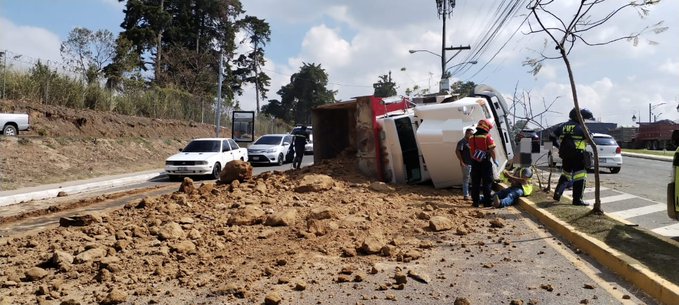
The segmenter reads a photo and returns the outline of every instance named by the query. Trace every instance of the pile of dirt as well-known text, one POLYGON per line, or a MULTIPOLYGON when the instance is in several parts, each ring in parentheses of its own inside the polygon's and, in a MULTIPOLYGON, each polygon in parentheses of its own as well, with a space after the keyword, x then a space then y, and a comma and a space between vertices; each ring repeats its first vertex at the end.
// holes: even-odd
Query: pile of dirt
POLYGON ((391 186, 365 179, 355 171, 355 160, 348 159, 322 163, 302 170, 264 173, 243 182, 235 180, 229 184, 204 183, 198 186, 183 185, 182 192, 128 203, 124 208, 105 215, 94 214, 87 217, 89 225, 61 227, 40 232, 37 236, 19 237, 3 241, 0 250, 0 300, 8 304, 30 304, 52 302, 63 304, 110 304, 127 303, 142 304, 217 303, 242 304, 291 302, 299 298, 302 291, 324 291, 338 282, 370 282, 382 288, 387 299, 393 294, 386 290, 403 289, 410 279, 424 283, 434 280, 430 275, 398 269, 389 281, 379 280, 376 274, 395 271, 380 269, 380 262, 416 262, 427 256, 437 236, 446 235, 446 239, 462 238, 474 232, 485 234, 504 224, 493 216, 494 212, 468 208, 457 191, 433 189, 429 186, 391 186))
MULTIPOLYGON (((20 132, 20 137, 0 137, 0 190, 5 190, 58 182, 162 168, 164 160, 193 138, 214 136, 214 126, 200 123, 129 116, 106 112, 68 108, 22 101, 2 100, 0 104, 0 112, 24 112, 29 114, 31 130, 26 132, 20 132)), ((221 134, 230 136, 230 130, 224 129, 221 134)))

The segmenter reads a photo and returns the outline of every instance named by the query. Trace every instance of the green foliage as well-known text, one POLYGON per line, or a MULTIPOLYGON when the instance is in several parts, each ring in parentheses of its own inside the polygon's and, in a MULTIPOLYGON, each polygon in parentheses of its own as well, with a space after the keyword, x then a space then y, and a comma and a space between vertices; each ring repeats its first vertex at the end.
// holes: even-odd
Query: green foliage
POLYGON ((68 68, 81 75, 87 84, 95 84, 99 79, 105 66, 112 60, 115 53, 115 43, 113 33, 108 30, 102 30, 92 31, 86 28, 75 27, 69 34, 66 41, 62 42, 60 49, 61 55, 68 68))
MULTIPOLYGON (((280 105, 284 113, 290 111, 292 114, 292 118, 296 124, 309 124, 311 121, 311 109, 317 106, 333 102, 336 91, 328 90, 326 87, 328 80, 328 76, 325 71, 320 65, 303 63, 299 71, 291 76, 291 82, 283 87, 277 92, 281 97, 281 101, 280 105)), ((285 117, 279 117, 289 122, 285 117)))
POLYGON ((468 96, 472 95, 477 84, 471 81, 464 82, 460 81, 456 81, 451 85, 451 89, 454 94, 459 94, 459 98, 467 97, 468 96))
POLYGON ((379 76, 378 82, 373 84, 374 92, 373 96, 380 97, 386 97, 393 96, 397 95, 396 86, 391 77, 391 71, 387 74, 379 76))

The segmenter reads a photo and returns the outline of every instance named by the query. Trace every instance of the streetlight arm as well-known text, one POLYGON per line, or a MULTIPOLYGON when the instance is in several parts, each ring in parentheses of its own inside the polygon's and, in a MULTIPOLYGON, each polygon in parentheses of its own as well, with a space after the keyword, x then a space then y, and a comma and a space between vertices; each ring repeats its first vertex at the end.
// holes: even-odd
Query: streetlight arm
POLYGON ((474 60, 472 61, 464 62, 457 64, 454 65, 446 69, 446 73, 451 69, 459 66, 467 64, 471 64, 473 65, 478 63, 478 61, 474 60))
POLYGON ((411 54, 419 52, 425 52, 436 56, 440 58, 442 56, 438 54, 430 51, 428 50, 419 49, 417 50, 409 50, 410 55, 411 54))

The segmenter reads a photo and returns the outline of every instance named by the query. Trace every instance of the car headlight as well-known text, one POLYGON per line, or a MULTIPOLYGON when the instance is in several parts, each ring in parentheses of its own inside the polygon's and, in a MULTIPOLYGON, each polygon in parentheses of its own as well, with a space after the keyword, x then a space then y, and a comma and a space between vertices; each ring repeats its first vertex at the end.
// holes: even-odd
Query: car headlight
POLYGON ((173 161, 165 161, 165 165, 173 165, 173 161))
POLYGON ((271 149, 267 149, 266 152, 268 153, 272 153, 276 152, 276 148, 269 148, 271 149))
POLYGON ((196 161, 196 163, 194 164, 199 165, 206 165, 209 163, 206 161, 196 161))

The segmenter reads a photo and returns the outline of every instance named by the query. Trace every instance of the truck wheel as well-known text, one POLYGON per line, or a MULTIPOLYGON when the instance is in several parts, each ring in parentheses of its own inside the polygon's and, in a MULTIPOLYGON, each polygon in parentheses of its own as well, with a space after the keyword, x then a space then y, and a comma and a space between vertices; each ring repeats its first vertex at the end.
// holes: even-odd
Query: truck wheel
POLYGON ((280 166, 282 166, 283 165, 285 161, 284 156, 282 153, 279 153, 277 161, 277 165, 280 166))
POLYGON ((8 124, 9 125, 5 125, 3 129, 3 134, 6 136, 17 136, 17 129, 15 126, 8 124))
POLYGON ((210 176, 215 179, 219 179, 220 177, 221 170, 221 166, 219 162, 216 162, 214 166, 213 167, 212 175, 210 176))

